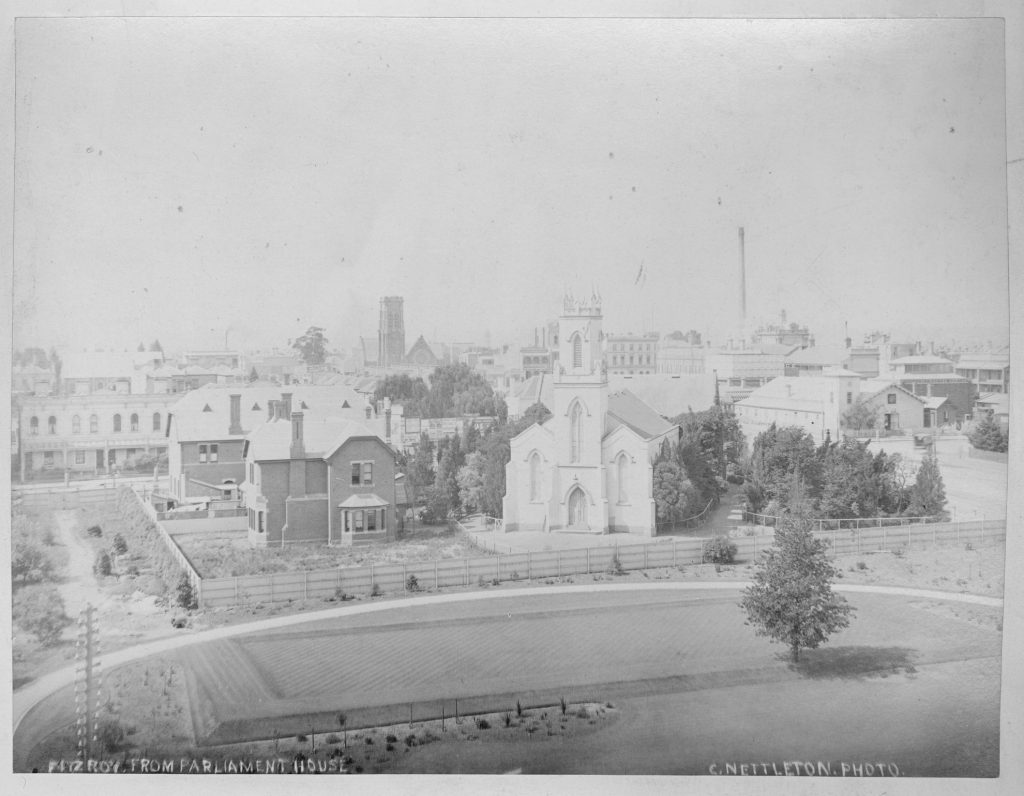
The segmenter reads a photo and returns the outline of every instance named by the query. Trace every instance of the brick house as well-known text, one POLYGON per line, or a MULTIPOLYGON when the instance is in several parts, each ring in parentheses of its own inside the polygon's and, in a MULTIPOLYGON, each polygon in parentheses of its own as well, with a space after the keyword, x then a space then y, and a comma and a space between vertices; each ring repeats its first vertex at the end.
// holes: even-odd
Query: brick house
POLYGON ((221 497, 234 492, 247 476, 243 448, 247 436, 257 428, 275 417, 275 412, 287 419, 293 409, 323 416, 333 415, 368 418, 382 426, 382 434, 389 436, 383 426, 385 419, 377 416, 364 397, 349 388, 340 386, 321 387, 302 385, 285 392, 274 386, 249 387, 210 384, 188 393, 172 406, 166 430, 168 445, 168 464, 171 493, 179 503, 199 498, 221 497))
POLYGON ((404 507, 396 486, 396 452, 371 424, 352 418, 312 417, 307 420, 305 412, 292 411, 289 418, 279 415, 254 431, 247 439, 244 450, 246 477, 241 489, 247 514, 250 544, 255 547, 301 543, 356 545, 393 539, 404 507))

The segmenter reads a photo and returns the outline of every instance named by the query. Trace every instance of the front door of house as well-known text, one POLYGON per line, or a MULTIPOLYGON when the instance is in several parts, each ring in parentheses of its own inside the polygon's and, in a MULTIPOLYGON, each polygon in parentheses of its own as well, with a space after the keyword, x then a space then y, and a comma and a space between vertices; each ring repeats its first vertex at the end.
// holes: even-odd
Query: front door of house
POLYGON ((588 528, 586 506, 586 497, 583 491, 577 487, 572 492, 569 497, 568 504, 568 524, 571 529, 584 529, 588 528))

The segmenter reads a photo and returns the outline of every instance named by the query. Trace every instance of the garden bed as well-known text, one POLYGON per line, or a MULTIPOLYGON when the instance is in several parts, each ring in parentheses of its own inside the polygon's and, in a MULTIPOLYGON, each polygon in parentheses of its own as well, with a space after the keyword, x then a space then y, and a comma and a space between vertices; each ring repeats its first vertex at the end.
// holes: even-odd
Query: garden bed
POLYGON ((365 566, 370 564, 407 563, 484 556, 493 554, 476 546, 471 538, 463 532, 450 530, 447 526, 420 526, 414 531, 405 533, 396 541, 356 547, 329 546, 325 544, 299 544, 283 547, 251 548, 246 533, 220 534, 213 538, 192 534, 175 536, 174 539, 204 579, 284 572, 365 566))

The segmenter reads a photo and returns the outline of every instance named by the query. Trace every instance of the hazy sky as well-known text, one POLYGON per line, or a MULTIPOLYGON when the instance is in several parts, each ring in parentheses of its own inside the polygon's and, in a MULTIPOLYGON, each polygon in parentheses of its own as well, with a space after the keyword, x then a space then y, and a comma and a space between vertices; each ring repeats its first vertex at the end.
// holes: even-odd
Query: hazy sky
POLYGON ((781 308, 826 339, 876 328, 958 337, 977 325, 987 337, 1008 325, 1003 27, 1001 20, 737 21, 660 20, 104 19, 18 20, 15 254, 15 345, 123 346, 158 337, 168 348, 222 346, 228 327, 232 346, 278 345, 316 323, 338 344, 376 333, 379 296, 404 295, 407 344, 422 332, 431 341, 518 337, 557 314, 563 289, 602 292, 607 330, 698 329, 720 342, 738 324, 738 227, 745 227, 748 316, 775 318, 781 308), (642 262, 647 278, 634 284, 642 262))

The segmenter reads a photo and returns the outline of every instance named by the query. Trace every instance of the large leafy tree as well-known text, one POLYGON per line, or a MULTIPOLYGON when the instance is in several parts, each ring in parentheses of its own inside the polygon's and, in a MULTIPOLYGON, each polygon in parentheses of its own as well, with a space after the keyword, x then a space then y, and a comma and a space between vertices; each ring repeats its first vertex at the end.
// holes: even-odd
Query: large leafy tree
POLYGON ((725 411, 717 404, 709 409, 699 412, 690 411, 675 417, 670 421, 680 426, 680 444, 685 445, 693 445, 717 477, 721 479, 738 476, 744 463, 746 441, 738 419, 725 411))
POLYGON ((750 467, 750 479, 753 487, 747 492, 758 491, 766 501, 777 501, 785 506, 790 486, 795 475, 805 484, 809 497, 816 498, 820 492, 822 459, 811 435, 799 426, 794 426, 779 428, 773 423, 769 428, 757 435, 753 442, 750 467))
POLYGON ((933 453, 929 452, 923 458, 914 482, 909 491, 909 504, 904 513, 908 516, 919 517, 936 517, 945 518, 947 515, 945 511, 946 499, 943 481, 937 460, 933 453))
POLYGON ((791 660, 796 663, 803 648, 817 648, 833 634, 848 626, 854 610, 844 598, 832 592, 831 585, 838 572, 826 557, 826 543, 813 537, 812 524, 804 510, 786 514, 775 532, 774 543, 755 572, 752 585, 745 589, 740 606, 747 612, 747 624, 753 626, 757 634, 789 646, 791 660))
POLYGON ((684 469, 672 458, 670 457, 655 463, 653 470, 653 491, 657 521, 669 523, 684 520, 696 513, 694 504, 699 500, 697 491, 686 475, 684 469))
POLYGON ((293 342, 292 347, 299 352, 301 359, 309 366, 319 366, 325 362, 327 353, 326 345, 329 341, 325 337, 323 328, 316 326, 310 326, 304 334, 293 342))
POLYGON ((459 468, 456 475, 456 479, 459 490, 459 500, 464 510, 471 513, 483 511, 484 507, 483 492, 483 479, 486 460, 484 454, 477 450, 468 454, 464 465, 459 468))
POLYGON ((420 416, 421 403, 426 397, 429 391, 425 382, 419 377, 414 378, 406 374, 394 374, 385 377, 378 385, 374 393, 375 402, 387 397, 394 403, 402 405, 408 416, 420 416))
POLYGON ((878 421, 879 409, 870 403, 861 395, 842 415, 841 424, 844 429, 859 430, 874 429, 878 421))
POLYGON ((66 614, 65 604, 56 588, 49 586, 32 586, 18 590, 13 596, 12 613, 14 623, 37 637, 43 646, 52 646, 60 641, 64 628, 71 624, 71 620, 66 614))

